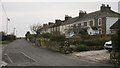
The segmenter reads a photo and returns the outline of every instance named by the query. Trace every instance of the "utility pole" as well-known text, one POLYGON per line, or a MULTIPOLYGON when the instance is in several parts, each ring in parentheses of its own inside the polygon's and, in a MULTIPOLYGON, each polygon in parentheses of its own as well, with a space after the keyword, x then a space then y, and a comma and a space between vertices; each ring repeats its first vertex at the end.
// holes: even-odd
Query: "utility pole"
POLYGON ((15 32, 16 28, 14 26, 13 31, 13 35, 15 35, 15 32))
POLYGON ((6 34, 8 34, 8 22, 10 22, 10 20, 11 19, 7 18, 6 25, 6 34))

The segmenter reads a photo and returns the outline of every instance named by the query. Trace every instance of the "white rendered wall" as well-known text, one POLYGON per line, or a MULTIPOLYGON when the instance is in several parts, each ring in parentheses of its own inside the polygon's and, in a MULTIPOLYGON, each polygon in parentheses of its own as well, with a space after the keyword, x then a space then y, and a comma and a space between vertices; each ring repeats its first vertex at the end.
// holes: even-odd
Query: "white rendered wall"
POLYGON ((106 34, 110 34, 111 32, 110 33, 110 28, 118 19, 118 17, 106 17, 106 34))

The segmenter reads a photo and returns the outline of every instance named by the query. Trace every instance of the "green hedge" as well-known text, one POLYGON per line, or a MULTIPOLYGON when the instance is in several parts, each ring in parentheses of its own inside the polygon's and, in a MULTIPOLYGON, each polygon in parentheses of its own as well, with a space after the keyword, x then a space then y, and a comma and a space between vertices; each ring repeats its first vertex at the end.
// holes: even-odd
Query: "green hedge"
POLYGON ((84 51, 88 51, 89 50, 87 46, 82 44, 79 45, 78 44, 75 48, 75 51, 79 52, 84 51))
POLYGON ((51 41, 64 42, 65 40, 65 36, 63 35, 52 35, 50 38, 51 41))

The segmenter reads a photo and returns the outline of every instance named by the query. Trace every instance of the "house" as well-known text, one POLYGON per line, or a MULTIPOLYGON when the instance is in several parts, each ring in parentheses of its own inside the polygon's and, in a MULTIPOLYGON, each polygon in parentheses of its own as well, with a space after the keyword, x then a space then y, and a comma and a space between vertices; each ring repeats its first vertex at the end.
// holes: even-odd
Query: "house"
POLYGON ((52 34, 56 33, 54 34, 60 34, 60 25, 61 25, 63 21, 58 19, 57 20, 56 18, 55 23, 52 27, 53 29, 52 34))
POLYGON ((77 17, 72 18, 71 16, 65 15, 65 19, 63 23, 62 21, 62 24, 60 26, 60 30, 61 34, 63 34, 67 36, 69 35, 73 35, 74 31, 73 33, 73 25, 74 27, 73 22, 75 21, 79 18, 77 17))
POLYGON ((53 34, 55 33, 62 34, 69 37, 70 36, 72 36, 76 34, 80 34, 82 29, 84 29, 85 32, 88 32, 86 33, 90 35, 103 34, 111 34, 111 30, 110 28, 120 17, 120 13, 114 12, 116 11, 111 10, 111 7, 108 5, 102 4, 102 6, 100 6, 100 10, 89 13, 86 13, 86 11, 82 11, 82 10, 79 11, 79 15, 75 17, 70 17, 72 16, 65 15, 65 20, 58 20, 60 19, 55 20, 55 21, 54 25, 53 22, 51 26, 50 23, 48 25, 44 25, 43 28, 43 32, 53 33, 53 34))
POLYGON ((120 19, 119 19, 110 27, 112 35, 113 34, 117 34, 115 33, 119 30, 117 29, 120 29, 120 19))
POLYGON ((54 24, 53 22, 49 22, 48 24, 43 24, 42 31, 41 33, 52 33, 53 29, 52 28, 54 24))
POLYGON ((111 34, 110 27, 120 18, 120 14, 110 9, 112 8, 108 5, 106 7, 105 4, 101 4, 103 5, 100 7, 100 10, 94 12, 88 13, 84 12, 86 11, 81 11, 79 12, 79 16, 73 18, 69 18, 67 21, 63 22, 61 26, 62 32, 62 33, 66 33, 64 34, 69 33, 75 33, 73 34, 79 33, 79 29, 83 28, 87 29, 88 34, 92 35, 99 34, 111 34), (94 29, 95 28, 97 29, 94 29))

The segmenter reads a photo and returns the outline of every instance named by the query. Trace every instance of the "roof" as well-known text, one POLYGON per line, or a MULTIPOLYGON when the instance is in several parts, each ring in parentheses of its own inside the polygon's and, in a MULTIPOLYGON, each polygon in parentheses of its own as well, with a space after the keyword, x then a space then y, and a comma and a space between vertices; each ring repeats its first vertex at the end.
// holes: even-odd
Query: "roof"
POLYGON ((98 28, 96 27, 90 27, 94 30, 98 30, 98 28))
POLYGON ((50 24, 52 25, 47 25, 44 27, 42 28, 45 29, 50 28, 54 26, 54 24, 50 24))
POLYGON ((76 22, 87 20, 92 19, 103 17, 119 17, 120 19, 120 14, 114 11, 110 10, 106 10, 104 11, 101 10, 93 12, 83 15, 85 16, 79 17, 79 16, 72 18, 71 18, 68 20, 62 23, 62 25, 65 25, 70 24, 76 22))
POLYGON ((79 17, 73 17, 75 18, 71 18, 66 21, 65 21, 60 25, 65 25, 70 24, 76 21, 79 17))
POLYGON ((120 19, 119 19, 109 28, 112 29, 120 28, 120 19))
POLYGON ((116 12, 111 10, 105 10, 107 11, 98 10, 100 11, 91 12, 93 13, 86 14, 82 17, 81 17, 77 20, 76 21, 76 22, 79 21, 92 19, 103 17, 119 17, 120 19, 120 14, 116 12))

